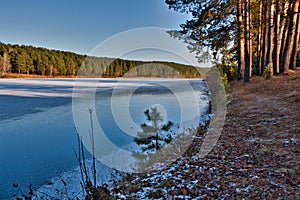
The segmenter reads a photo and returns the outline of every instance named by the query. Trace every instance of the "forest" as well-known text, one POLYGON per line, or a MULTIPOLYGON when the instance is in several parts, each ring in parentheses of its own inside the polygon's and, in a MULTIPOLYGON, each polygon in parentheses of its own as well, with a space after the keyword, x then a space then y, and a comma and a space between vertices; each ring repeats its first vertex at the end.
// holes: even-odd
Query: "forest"
POLYGON ((242 79, 247 83, 253 75, 262 75, 267 78, 271 78, 275 74, 285 74, 299 66, 300 66, 299 42, 300 28, 300 9, 299 0, 215 0, 165 0, 169 8, 179 12, 190 13, 193 18, 180 25, 181 29, 179 30, 170 31, 171 36, 184 40, 188 44, 190 49, 198 53, 198 57, 201 62, 210 59, 214 61, 219 69, 232 79, 242 79))
MULTIPOLYGON (((216 0, 205 1, 193 0, 166 0, 169 8, 179 12, 191 13, 192 18, 180 25, 181 29, 169 31, 170 36, 184 41, 191 52, 196 52, 199 62, 205 62, 209 60, 218 68, 225 81, 242 80, 247 83, 252 76, 256 75, 268 78, 278 74, 286 74, 300 65, 300 7, 299 0, 226 0, 222 1, 216 0)), ((22 74, 35 74, 49 77, 62 76, 75 77, 78 73, 83 76, 114 77, 130 76, 161 77, 200 77, 199 69, 189 66, 168 62, 148 62, 108 58, 98 58, 74 53, 22 45, 5 44, 0 42, 0 77, 6 77, 9 73, 22 74)))
POLYGON ((141 61, 118 59, 112 58, 96 57, 81 55, 75 53, 36 47, 21 45, 15 45, 0 43, 0 77, 7 77, 9 73, 22 74, 34 74, 49 77, 74 77, 78 75, 86 77, 120 77, 124 76, 139 77, 200 77, 201 75, 198 69, 194 67, 171 62, 165 62, 153 61, 149 62, 141 61))

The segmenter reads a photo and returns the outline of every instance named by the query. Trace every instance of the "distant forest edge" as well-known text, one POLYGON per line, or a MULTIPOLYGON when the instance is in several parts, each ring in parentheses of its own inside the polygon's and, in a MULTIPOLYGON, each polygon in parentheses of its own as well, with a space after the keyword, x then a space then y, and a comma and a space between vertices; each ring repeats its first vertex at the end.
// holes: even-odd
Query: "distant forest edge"
POLYGON ((2 43, 0 41, 0 77, 24 77, 30 75, 33 77, 76 77, 79 73, 79 76, 88 77, 181 77, 190 78, 199 77, 207 71, 207 68, 202 68, 170 62, 158 61, 138 61, 99 57, 94 57, 68 52, 57 50, 50 50, 45 48, 22 45, 14 45, 2 43))

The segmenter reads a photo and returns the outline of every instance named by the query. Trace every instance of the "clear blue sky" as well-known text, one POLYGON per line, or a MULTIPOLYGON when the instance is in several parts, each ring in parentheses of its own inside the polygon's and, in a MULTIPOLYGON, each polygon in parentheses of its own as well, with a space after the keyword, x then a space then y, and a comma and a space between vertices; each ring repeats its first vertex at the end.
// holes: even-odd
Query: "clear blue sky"
POLYGON ((83 54, 87 54, 99 43, 113 35, 132 28, 149 27, 160 27, 170 29, 178 29, 180 24, 190 17, 186 14, 178 13, 168 9, 168 7, 163 0, 62 0, 7 0, 1 2, 0 20, 1 18, 0 39, 1 42, 16 44, 23 44, 70 51, 83 54))

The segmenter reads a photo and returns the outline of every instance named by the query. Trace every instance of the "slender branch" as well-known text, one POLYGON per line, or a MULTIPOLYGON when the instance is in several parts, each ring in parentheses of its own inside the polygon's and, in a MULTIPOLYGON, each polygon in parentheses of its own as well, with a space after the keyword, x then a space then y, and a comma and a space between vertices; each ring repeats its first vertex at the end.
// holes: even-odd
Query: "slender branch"
POLYGON ((93 168, 94 184, 95 188, 97 184, 96 179, 96 170, 95 157, 95 153, 94 134, 93 121, 92 114, 93 110, 91 109, 89 109, 90 116, 91 134, 92 151, 92 162, 93 168))

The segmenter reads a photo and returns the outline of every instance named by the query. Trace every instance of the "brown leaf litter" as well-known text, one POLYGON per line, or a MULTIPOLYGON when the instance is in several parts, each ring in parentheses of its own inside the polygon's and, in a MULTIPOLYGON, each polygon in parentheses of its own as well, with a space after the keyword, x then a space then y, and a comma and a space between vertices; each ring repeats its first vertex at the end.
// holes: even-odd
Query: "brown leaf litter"
POLYGON ((253 77, 248 85, 241 82, 231 82, 228 88, 228 107, 226 120, 222 134, 217 144, 205 158, 199 158, 197 154, 203 140, 205 128, 200 129, 188 151, 171 165, 164 168, 159 171, 142 174, 136 174, 124 176, 123 180, 114 185, 110 190, 114 198, 119 199, 300 199, 300 111, 300 69, 289 75, 276 76, 270 80, 266 80, 260 77, 253 77))

